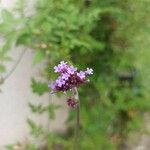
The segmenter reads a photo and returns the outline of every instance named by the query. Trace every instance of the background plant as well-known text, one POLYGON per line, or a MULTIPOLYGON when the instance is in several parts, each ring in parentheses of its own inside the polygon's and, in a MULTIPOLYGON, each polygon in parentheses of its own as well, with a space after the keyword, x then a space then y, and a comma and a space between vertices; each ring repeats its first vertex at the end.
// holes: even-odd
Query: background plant
MULTIPOLYGON (((133 2, 132 0, 120 1, 122 0, 97 0, 93 1, 87 0, 83 1, 65 0, 56 1, 52 0, 36 1, 36 13, 32 16, 24 16, 25 1, 21 1, 15 10, 18 15, 16 17, 6 9, 1 12, 3 20, 0 25, 0 31, 6 41, 0 51, 0 57, 1 63, 0 68, 1 72, 5 72, 4 62, 9 60, 8 51, 13 44, 17 46, 23 45, 31 48, 35 50, 35 56, 33 61, 35 65, 43 60, 47 60, 46 65, 42 73, 43 77, 48 80, 54 78, 53 73, 53 66, 62 59, 70 62, 74 64, 78 64, 81 69, 91 65, 95 73, 90 84, 79 90, 81 97, 82 104, 81 115, 82 122, 81 141, 81 149, 91 150, 92 149, 115 149, 121 145, 126 138, 129 132, 139 127, 142 117, 144 112, 149 110, 149 85, 147 84, 149 80, 149 73, 148 69, 150 52, 148 51, 149 43, 149 34, 150 30, 149 25, 148 9, 149 1, 147 0, 133 2)), ((53 149, 57 145, 61 145, 61 149, 72 149, 73 137, 72 125, 66 134, 57 136, 50 133, 46 137, 49 148, 53 149)), ((33 78, 31 81, 32 88, 34 92, 40 95, 48 91, 46 82, 37 81, 33 78)), ((53 107, 49 109, 40 106, 35 106, 31 105, 32 111, 49 112, 53 107)), ((44 131, 33 125, 32 121, 28 121, 33 130, 43 131, 40 133, 45 135, 44 131)), ((75 113, 71 112, 68 121, 69 126, 73 122, 75 113)))

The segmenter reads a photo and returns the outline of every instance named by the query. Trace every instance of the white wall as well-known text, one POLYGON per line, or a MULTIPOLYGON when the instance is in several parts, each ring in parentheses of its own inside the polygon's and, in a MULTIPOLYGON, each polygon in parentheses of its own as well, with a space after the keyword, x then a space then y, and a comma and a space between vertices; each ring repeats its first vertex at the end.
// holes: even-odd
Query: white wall
MULTIPOLYGON (((32 66, 32 60, 34 56, 34 52, 30 50, 27 50, 23 58, 19 64, 17 68, 13 73, 5 82, 2 86, 0 84, 0 88, 2 91, 2 93, 0 93, 0 148, 5 145, 14 143, 18 141, 29 141, 30 137, 29 130, 27 125, 26 120, 28 117, 32 118, 41 124, 53 131, 54 130, 58 130, 63 131, 65 128, 64 120, 65 122, 67 115, 67 111, 66 109, 67 107, 64 100, 59 98, 57 98, 54 96, 51 97, 50 94, 45 94, 44 96, 40 97, 32 93, 30 86, 30 80, 32 76, 36 76, 39 72, 40 68, 42 68, 44 64, 44 63, 40 65, 36 66, 32 66), (48 121, 46 115, 42 115, 39 117, 37 117, 31 113, 28 107, 28 101, 38 104, 38 103, 42 103, 46 104, 50 102, 58 104, 62 104, 64 107, 56 112, 56 117, 55 121, 48 121)), ((8 64, 7 67, 8 71, 12 66, 13 64, 17 59, 22 49, 23 48, 15 48, 11 51, 11 55, 14 59, 14 61, 8 64)), ((1 0, 1 8, 4 7, 12 7, 14 4, 14 0, 1 0)))

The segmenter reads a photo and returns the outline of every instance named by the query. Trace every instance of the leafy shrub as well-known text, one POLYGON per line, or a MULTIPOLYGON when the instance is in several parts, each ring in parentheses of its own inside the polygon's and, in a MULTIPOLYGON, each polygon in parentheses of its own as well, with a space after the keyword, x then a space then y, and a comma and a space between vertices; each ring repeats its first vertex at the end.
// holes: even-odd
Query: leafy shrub
MULTIPOLYGON (((14 42, 17 46, 24 45, 35 50, 34 64, 40 63, 43 59, 47 60, 42 76, 48 80, 53 78, 53 66, 62 59, 78 65, 79 68, 84 68, 88 65, 94 68, 94 76, 91 83, 87 86, 85 86, 79 91, 81 96, 81 114, 82 122, 80 142, 81 149, 91 150, 92 149, 98 150, 103 149, 114 149, 124 141, 129 131, 130 131, 138 127, 141 121, 141 115, 144 111, 149 109, 148 96, 147 92, 148 86, 143 85, 145 79, 141 75, 141 70, 145 71, 144 69, 139 67, 141 62, 141 50, 144 50, 148 47, 142 47, 142 43, 138 43, 139 47, 137 47, 137 42, 143 39, 146 34, 145 30, 149 32, 146 19, 148 19, 148 9, 144 8, 149 4, 148 0, 143 0, 142 2, 129 0, 125 1, 117 0, 109 0, 101 1, 97 0, 93 1, 87 0, 83 1, 67 0, 53 1, 55 0, 44 0, 36 2, 36 13, 31 16, 23 16, 24 8, 21 4, 17 10, 18 16, 14 17, 9 11, 5 10, 2 11, 2 15, 3 21, 0 25, 0 30, 5 39, 5 43, 0 52, 0 59, 4 61, 8 59, 7 52, 14 42), (145 26, 143 25, 142 21, 145 21, 145 26), (141 27, 143 30, 138 32, 141 27)), ((61 145, 65 149, 72 149, 73 137, 72 127, 68 129, 67 136, 53 135, 50 132, 47 137, 48 141, 49 149, 54 149, 54 145, 61 145)), ((46 83, 41 83, 33 78, 32 83, 33 92, 41 95, 45 92, 47 92, 46 83)), ((74 117, 74 112, 71 111, 68 119, 68 123, 73 121, 74 117)), ((5 71, 3 64, 0 67, 1 72, 5 71)), ((34 123, 29 120, 29 124, 33 127, 34 123)), ((37 108, 41 110, 41 106, 37 108)), ((144 54, 143 59, 146 57, 144 54)))

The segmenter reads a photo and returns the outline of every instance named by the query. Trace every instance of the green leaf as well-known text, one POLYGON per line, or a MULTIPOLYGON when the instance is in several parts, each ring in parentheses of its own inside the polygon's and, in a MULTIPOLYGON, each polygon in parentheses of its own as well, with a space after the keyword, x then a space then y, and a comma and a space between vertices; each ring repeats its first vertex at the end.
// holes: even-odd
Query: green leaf
POLYGON ((14 20, 13 16, 8 10, 4 9, 3 11, 2 9, 2 13, 1 11, 3 21, 9 23, 13 21, 14 20))
POLYGON ((47 93, 49 89, 48 88, 48 84, 43 82, 36 81, 36 80, 32 78, 31 83, 32 81, 31 85, 32 91, 40 96, 44 94, 46 91, 47 93))
POLYGON ((29 103, 29 106, 32 112, 35 113, 39 113, 40 114, 46 111, 46 107, 42 106, 42 104, 36 105, 35 105, 31 103, 29 103))
POLYGON ((39 51, 36 51, 33 61, 33 63, 34 65, 41 62, 45 57, 44 52, 41 51, 41 50, 37 50, 39 51))
POLYGON ((47 111, 48 109, 48 114, 50 119, 55 119, 55 110, 61 107, 62 106, 50 104, 49 106, 48 104, 47 111))
POLYGON ((28 145, 26 149, 27 150, 38 150, 35 145, 28 145))
MULTIPOLYGON (((3 61, 7 62, 11 62, 13 59, 9 56, 4 56, 2 59, 3 61)), ((1 55, 0 58, 1 59, 1 55)))
POLYGON ((4 73, 6 70, 5 66, 4 66, 0 64, 0 73, 4 73))
POLYGON ((7 145, 6 148, 6 150, 13 150, 13 145, 7 145))
POLYGON ((43 133, 42 127, 38 125, 33 121, 31 119, 27 119, 27 121, 31 131, 31 133, 34 137, 38 137, 42 135, 43 133))

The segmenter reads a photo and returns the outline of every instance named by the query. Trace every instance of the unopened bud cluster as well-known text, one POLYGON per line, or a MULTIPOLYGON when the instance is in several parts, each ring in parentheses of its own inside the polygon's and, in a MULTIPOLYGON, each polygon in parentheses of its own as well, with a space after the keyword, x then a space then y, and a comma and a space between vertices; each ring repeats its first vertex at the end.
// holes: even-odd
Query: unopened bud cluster
POLYGON ((68 106, 72 108, 76 108, 78 106, 78 102, 74 99, 72 98, 68 98, 67 101, 68 106))

